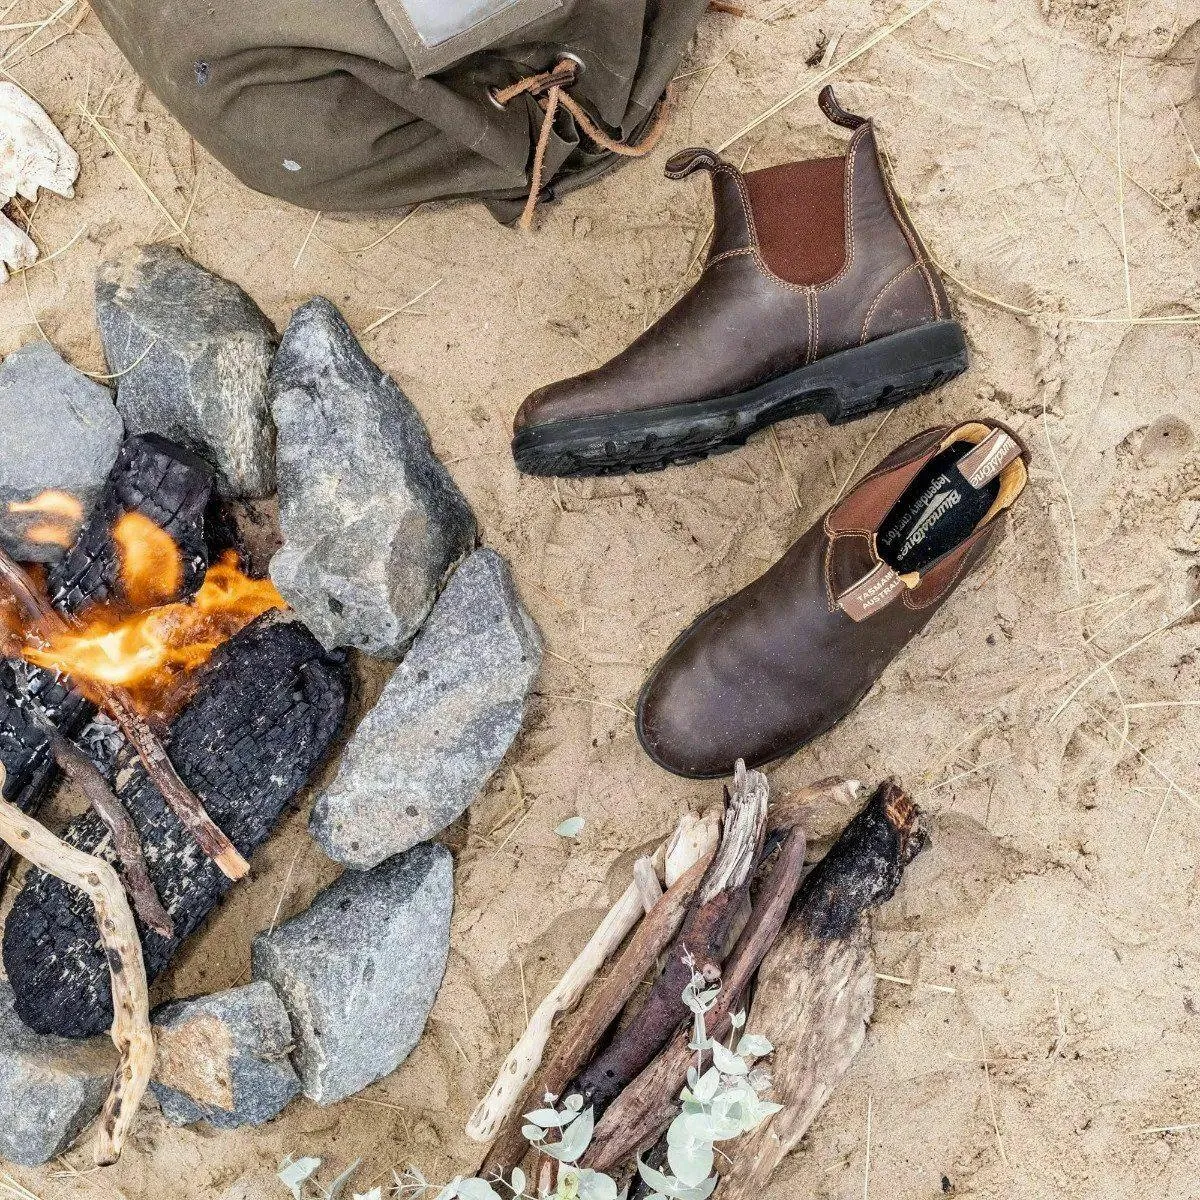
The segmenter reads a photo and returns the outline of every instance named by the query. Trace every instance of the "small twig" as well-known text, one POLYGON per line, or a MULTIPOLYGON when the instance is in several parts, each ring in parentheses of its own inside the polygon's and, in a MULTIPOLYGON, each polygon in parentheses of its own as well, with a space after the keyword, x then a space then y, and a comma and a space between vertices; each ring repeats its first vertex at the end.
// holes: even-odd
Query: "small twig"
MULTIPOLYGON (((121 1056, 104 1109, 95 1149, 95 1160, 98 1165, 110 1165, 118 1160, 147 1087, 155 1057, 154 1038, 149 1019, 147 980, 141 945, 126 895, 115 870, 102 860, 70 846, 7 801, 0 799, 0 838, 40 870, 84 891, 94 906, 99 933, 107 951, 111 980, 114 1017, 111 1036, 121 1056)), ((0 793, 6 773, 0 763, 0 793)))
MULTIPOLYGON (((559 982, 534 1010, 527 1028, 506 1059, 486 1097, 475 1110, 465 1132, 474 1140, 482 1142, 497 1138, 487 1164, 504 1161, 506 1168, 497 1172, 508 1176, 528 1147, 520 1132, 520 1120, 509 1121, 522 1095, 540 1066, 557 1016, 573 1009, 603 966, 637 926, 639 930, 608 979, 633 974, 636 968, 626 962, 639 939, 651 941, 647 921, 638 926, 644 912, 641 889, 632 881, 559 982)), ((716 847, 717 831, 713 821, 700 821, 688 814, 682 819, 668 846, 659 852, 668 884, 673 887, 699 862, 707 863, 716 847)), ((584 1044, 576 1062, 567 1048, 574 1037, 581 1045, 589 1040, 580 1031, 588 1026, 592 1007, 605 1007, 617 1001, 597 996, 579 1016, 561 1045, 554 1063, 546 1064, 545 1077, 562 1073, 559 1088, 581 1067, 596 1043, 584 1044)), ((674 934, 667 932, 662 945, 674 934)), ((640 981, 649 965, 636 977, 640 981)))
POLYGON ((59 767, 81 790, 111 835, 133 906, 145 925, 167 940, 174 937, 174 924, 163 907, 149 874, 140 839, 132 820, 95 765, 39 712, 31 706, 30 713, 47 737, 51 751, 59 767))
MULTIPOLYGON (((136 751, 148 774, 176 816, 206 853, 229 879, 239 880, 249 872, 249 865, 230 840, 211 819, 199 798, 180 778, 159 738, 135 709, 127 694, 122 690, 93 681, 90 686, 136 751)), ((0 547, 0 583, 7 587, 29 621, 51 635, 69 631, 67 621, 38 592, 22 568, 0 547)))

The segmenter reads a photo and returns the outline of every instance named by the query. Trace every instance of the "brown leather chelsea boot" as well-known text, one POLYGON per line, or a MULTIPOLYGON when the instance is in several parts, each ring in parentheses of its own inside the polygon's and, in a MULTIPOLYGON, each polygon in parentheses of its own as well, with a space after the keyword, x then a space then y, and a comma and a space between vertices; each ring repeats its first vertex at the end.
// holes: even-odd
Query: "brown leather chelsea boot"
POLYGON ((923 628, 965 575, 978 564, 1003 527, 999 518, 1025 489, 1027 452, 1012 432, 996 421, 980 421, 926 431, 899 447, 805 534, 758 580, 701 616, 676 640, 643 688, 637 708, 637 732, 644 748, 661 767, 685 777, 708 778, 729 775, 739 757, 755 767, 796 751, 840 722, 858 703, 901 650, 923 628))
POLYGON ((879 154, 873 123, 842 110, 828 86, 819 98, 828 119, 853 131, 846 156, 788 164, 744 174, 709 150, 693 148, 668 161, 667 176, 681 180, 699 169, 710 173, 714 199, 714 228, 705 269, 696 284, 660 320, 607 365, 540 390, 525 400, 514 422, 513 454, 520 470, 537 475, 577 476, 652 470, 741 446, 756 431, 797 414, 822 412, 830 422, 841 423, 930 391, 967 369, 967 345, 928 254, 896 199, 879 154))

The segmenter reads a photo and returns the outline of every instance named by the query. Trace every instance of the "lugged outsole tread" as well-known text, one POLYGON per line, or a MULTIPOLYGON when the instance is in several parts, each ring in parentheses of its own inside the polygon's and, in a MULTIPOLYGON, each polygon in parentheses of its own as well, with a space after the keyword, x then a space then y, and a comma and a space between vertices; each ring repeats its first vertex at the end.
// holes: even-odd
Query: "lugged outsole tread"
MULTIPOLYGON (((618 444, 611 438, 598 447, 605 453, 600 459, 593 452, 565 451, 550 453, 537 448, 513 448, 517 467, 526 474, 550 477, 599 477, 631 473, 651 473, 676 465, 688 465, 742 448, 750 438, 781 420, 822 411, 816 406, 806 411, 800 409, 786 417, 764 420, 734 437, 714 437, 707 431, 695 431, 671 440, 656 429, 618 444)), ((965 361, 960 368, 950 367, 936 372, 920 384, 898 388, 887 385, 870 404, 844 416, 834 417, 821 413, 832 426, 858 420, 882 409, 891 409, 943 386, 966 369, 965 361)))

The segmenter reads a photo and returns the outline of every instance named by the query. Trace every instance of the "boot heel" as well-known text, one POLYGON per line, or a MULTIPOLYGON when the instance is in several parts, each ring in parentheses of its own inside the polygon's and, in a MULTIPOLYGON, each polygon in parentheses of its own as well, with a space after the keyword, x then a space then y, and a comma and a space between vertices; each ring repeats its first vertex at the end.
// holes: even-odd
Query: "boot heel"
POLYGON ((829 369, 825 384, 829 388, 820 409, 830 424, 839 424, 858 419, 876 410, 896 407, 906 401, 934 390, 964 372, 968 365, 968 351, 962 327, 956 321, 941 321, 893 334, 832 356, 826 360, 829 369))

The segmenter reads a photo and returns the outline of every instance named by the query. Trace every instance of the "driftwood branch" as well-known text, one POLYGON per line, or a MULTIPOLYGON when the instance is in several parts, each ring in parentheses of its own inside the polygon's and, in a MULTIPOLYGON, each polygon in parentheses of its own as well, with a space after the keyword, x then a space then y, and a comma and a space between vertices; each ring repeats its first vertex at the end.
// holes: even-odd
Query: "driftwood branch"
POLYGON ((869 913, 894 893, 906 865, 927 843, 918 809, 894 782, 883 783, 804 884, 785 930, 763 964, 747 1028, 766 1036, 776 1047, 772 1066, 774 1098, 785 1107, 743 1140, 722 1184, 722 1200, 755 1200, 765 1191, 778 1164, 797 1146, 862 1047, 874 1002, 875 974, 869 934, 869 913))
POLYGON ((144 924, 166 939, 174 938, 174 924, 164 908, 149 875, 140 839, 132 820, 95 765, 72 742, 57 731, 50 720, 35 712, 32 717, 46 735, 52 755, 63 773, 78 786, 109 832, 122 869, 122 874, 134 908, 144 924))
POLYGON ((686 813, 662 856, 669 889, 640 924, 632 906, 643 903, 638 885, 632 882, 560 982, 538 1007, 526 1031, 506 1061, 489 1095, 476 1111, 468 1131, 473 1137, 486 1128, 498 1135, 483 1167, 485 1178, 497 1173, 507 1177, 526 1155, 529 1147, 521 1132, 521 1112, 539 1105, 545 1092, 560 1093, 564 1084, 579 1070, 681 924, 685 910, 715 852, 719 836, 719 818, 715 812, 703 820, 686 813), (603 963, 609 959, 636 925, 636 933, 595 995, 574 1020, 555 1053, 533 1082, 548 1042, 554 1016, 575 1006, 603 963))
POLYGON ((830 778, 800 788, 783 797, 773 798, 768 815, 768 831, 776 832, 802 826, 807 830, 811 829, 809 818, 815 810, 832 808, 847 814, 860 808, 864 786, 860 781, 830 778))
MULTIPOLYGON (((0 799, 0 838, 39 869, 85 891, 94 906, 100 935, 108 954, 115 1017, 111 1036, 121 1056, 101 1119, 95 1150, 96 1165, 108 1165, 117 1162, 148 1084, 155 1057, 155 1046, 149 1018, 147 981, 140 942, 127 898, 115 870, 108 864, 65 843, 7 801, 0 799)), ((4 768, 0 764, 0 791, 4 781, 4 768)))
POLYGON ((710 982, 718 981, 734 928, 743 913, 743 905, 762 848, 769 790, 765 776, 738 763, 733 792, 729 800, 721 843, 690 906, 680 930, 667 952, 665 965, 636 1016, 617 1033, 608 1045, 565 1090, 565 1095, 581 1094, 585 1106, 594 1108, 597 1119, 664 1046, 689 1015, 682 996, 695 971, 710 982))
MULTIPOLYGON (((680 1110, 678 1098, 695 1058, 690 1046, 691 1029, 687 1026, 677 1032, 665 1050, 625 1089, 600 1121, 583 1164, 607 1173, 655 1142, 680 1110)), ((803 831, 797 827, 788 834, 762 887, 750 919, 726 965, 716 1003, 706 1016, 706 1031, 713 1039, 725 1039, 732 1028, 731 1015, 743 1006, 754 976, 781 930, 803 875, 806 843, 803 831)))
MULTIPOLYGON (((211 819, 199 798, 179 777, 161 741, 145 719, 140 716, 125 691, 91 680, 91 689, 138 754, 146 770, 167 803, 204 852, 228 878, 238 881, 248 873, 249 865, 230 840, 211 819)), ((69 624, 36 589, 23 569, 4 550, 0 548, 0 580, 8 589, 28 620, 48 633, 56 634, 69 631, 69 624)))

